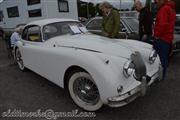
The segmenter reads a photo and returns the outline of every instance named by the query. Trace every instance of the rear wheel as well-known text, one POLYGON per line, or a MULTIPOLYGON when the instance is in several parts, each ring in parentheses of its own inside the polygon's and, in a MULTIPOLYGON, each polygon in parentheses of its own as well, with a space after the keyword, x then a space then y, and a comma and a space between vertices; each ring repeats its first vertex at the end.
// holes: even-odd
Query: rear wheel
POLYGON ((85 110, 90 111, 95 111, 101 108, 103 104, 100 98, 100 95, 97 87, 94 81, 90 75, 86 72, 80 71, 81 72, 76 72, 72 73, 69 79, 68 86, 69 91, 70 95, 73 100, 77 105, 85 110))
POLYGON ((21 54, 20 50, 17 48, 15 51, 15 58, 17 63, 20 70, 24 71, 25 69, 25 68, 21 54))

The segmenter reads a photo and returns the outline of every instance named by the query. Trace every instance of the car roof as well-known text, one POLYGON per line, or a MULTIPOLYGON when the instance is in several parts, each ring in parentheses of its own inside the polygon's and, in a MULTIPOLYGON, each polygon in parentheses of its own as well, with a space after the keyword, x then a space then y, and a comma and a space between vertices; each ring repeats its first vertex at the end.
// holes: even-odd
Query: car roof
POLYGON ((36 25, 43 26, 47 24, 59 22, 63 22, 70 21, 79 22, 79 21, 74 19, 70 19, 56 18, 50 18, 46 19, 33 21, 27 24, 28 25, 36 25))
MULTIPOLYGON (((98 20, 104 18, 100 16, 98 16, 96 17, 91 18, 88 20, 87 21, 85 24, 86 25, 90 23, 88 22, 91 22, 93 20, 98 20)), ((120 17, 120 19, 138 19, 135 17, 127 17, 124 16, 120 17)))
MULTIPOLYGON (((120 16, 120 18, 124 18, 124 19, 128 18, 137 19, 136 17, 126 16, 120 16)), ((104 17, 99 16, 98 17, 94 17, 89 20, 98 19, 102 19, 104 17)))

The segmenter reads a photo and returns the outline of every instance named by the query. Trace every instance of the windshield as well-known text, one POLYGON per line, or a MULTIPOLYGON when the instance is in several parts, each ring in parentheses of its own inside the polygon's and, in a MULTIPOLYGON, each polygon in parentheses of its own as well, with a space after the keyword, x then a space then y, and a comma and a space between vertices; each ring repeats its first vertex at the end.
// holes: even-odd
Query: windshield
POLYGON ((122 19, 129 28, 130 26, 130 29, 134 32, 138 32, 138 26, 139 28, 138 20, 135 18, 124 18, 122 19))
POLYGON ((85 28, 80 22, 71 21, 69 22, 62 22, 52 23, 44 26, 42 32, 43 30, 43 39, 46 40, 47 40, 54 37, 63 35, 68 34, 79 34, 87 32, 85 28))

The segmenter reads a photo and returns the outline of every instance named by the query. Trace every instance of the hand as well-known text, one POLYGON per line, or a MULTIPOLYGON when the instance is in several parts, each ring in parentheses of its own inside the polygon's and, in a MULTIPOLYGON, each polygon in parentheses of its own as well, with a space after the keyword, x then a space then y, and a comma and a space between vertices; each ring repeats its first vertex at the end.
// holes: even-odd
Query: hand
POLYGON ((109 35, 109 34, 105 32, 102 34, 106 37, 110 36, 109 35))
POLYGON ((148 37, 145 33, 142 37, 142 41, 146 41, 148 37))

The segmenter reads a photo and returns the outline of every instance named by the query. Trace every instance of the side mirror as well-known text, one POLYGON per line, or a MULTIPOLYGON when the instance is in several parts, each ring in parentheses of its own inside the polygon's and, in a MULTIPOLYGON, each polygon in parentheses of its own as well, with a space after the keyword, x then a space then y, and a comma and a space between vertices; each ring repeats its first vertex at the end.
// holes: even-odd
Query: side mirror
POLYGON ((124 28, 123 27, 121 31, 123 32, 127 32, 128 31, 124 28))

